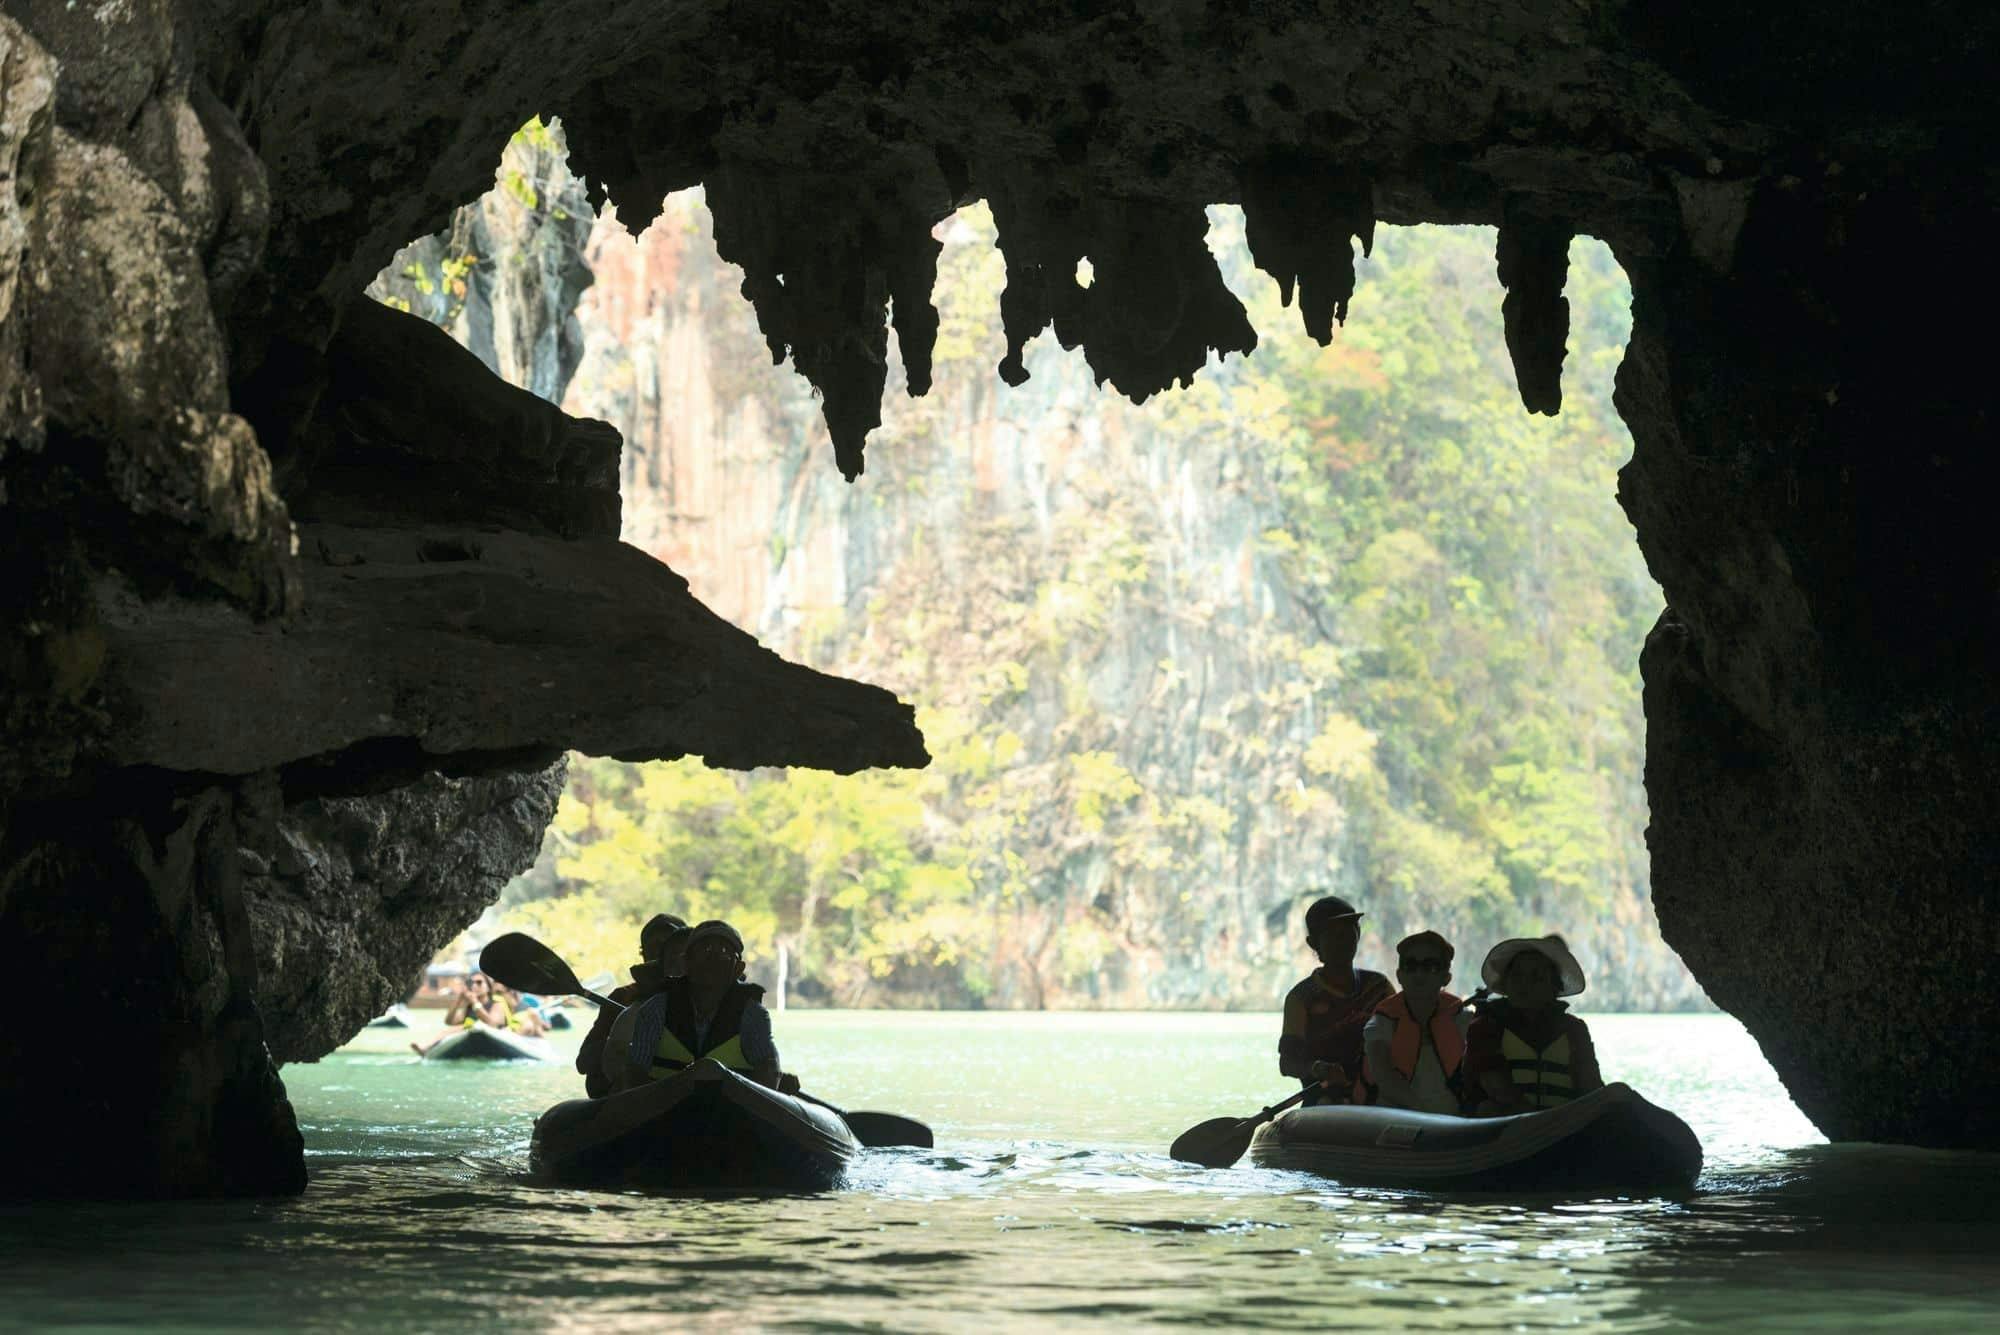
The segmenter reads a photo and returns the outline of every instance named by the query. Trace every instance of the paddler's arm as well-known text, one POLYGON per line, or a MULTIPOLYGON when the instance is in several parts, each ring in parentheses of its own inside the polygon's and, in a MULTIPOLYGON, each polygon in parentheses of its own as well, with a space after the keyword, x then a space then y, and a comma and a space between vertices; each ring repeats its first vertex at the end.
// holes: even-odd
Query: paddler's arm
POLYGON ((1310 1068, 1312 1063, 1305 1044, 1306 1016, 1304 1001, 1297 996, 1296 992, 1285 999, 1283 1014, 1283 1025, 1278 1047, 1280 1074, 1303 1081, 1311 1078, 1310 1068))
POLYGON ((1587 1025, 1580 1019, 1574 1019, 1571 1028, 1571 1079, 1574 1092, 1580 1095, 1603 1087, 1604 1083, 1587 1025))
POLYGON ((769 1012, 758 1002, 746 1004, 738 1029, 742 1052, 751 1065, 750 1078, 767 1087, 778 1088, 781 1066, 773 1035, 769 1012))
POLYGON ((1391 1054, 1391 1048, 1396 1022, 1388 1015, 1373 1015, 1364 1027, 1362 1035, 1367 1079, 1378 1090, 1378 1101, 1385 1105, 1402 1108, 1415 1108, 1416 1096, 1408 1081, 1394 1065, 1391 1054))
POLYGON ((575 1061, 575 1069, 585 1077, 587 1096, 594 1098, 603 1097, 610 1089, 611 1082, 601 1069, 603 1053, 615 1019, 623 1012, 601 1006, 590 1029, 579 1048, 575 1061))
POLYGON ((1501 1049, 1501 1028, 1498 1022, 1482 1016, 1467 1031, 1467 1050, 1462 1065, 1463 1077, 1472 1085, 1473 1093, 1468 1101, 1472 1115, 1487 1116, 1525 1110, 1525 1103, 1514 1083, 1501 1049))

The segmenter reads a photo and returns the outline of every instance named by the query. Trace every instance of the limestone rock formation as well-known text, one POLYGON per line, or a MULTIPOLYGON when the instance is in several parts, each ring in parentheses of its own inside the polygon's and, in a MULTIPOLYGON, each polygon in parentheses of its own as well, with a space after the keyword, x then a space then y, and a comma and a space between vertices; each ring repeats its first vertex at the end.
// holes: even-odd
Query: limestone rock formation
POLYGON ((406 995, 425 964, 520 871, 533 862, 563 787, 567 764, 560 759, 542 769, 448 777, 435 771, 379 795, 319 795, 296 784, 272 840, 242 851, 248 916, 256 939, 260 1003, 272 1057, 279 1062, 314 1060, 352 1036, 358 1025, 406 995))
POLYGON ((1655 895, 1663 928, 1719 1003, 1746 1021, 1805 1112, 1831 1136, 1958 1146, 2000 1144, 2000 1077, 1980 1055, 2000 1050, 2000 1021, 1982 1000, 2000 981, 1995 867, 2000 867, 2000 702, 1994 673, 2000 626, 1991 612, 2000 566, 1983 536, 1995 466, 1983 349, 1953 333, 1961 303, 1980 308, 1997 293, 1982 225, 1955 207, 1956 183, 1885 180, 1903 169, 1854 162, 1813 182, 1778 179, 1748 198, 1729 250, 1678 252, 1637 283, 1634 336, 1620 378, 1619 404, 1636 440, 1620 489, 1652 567, 1675 596, 1644 650, 1655 895), (1895 284, 1854 283, 1855 275, 1893 271, 1895 284))
MULTIPOLYGON (((1968 348, 1933 336, 1996 295, 1981 253, 1996 194, 1985 152, 2000 13, 1833 0, 1806 24, 1776 5, 1525 0, 1367 6, 776 3, 541 0, 501 7, 278 6, 264 0, 8 0, 0 28, 0 162, 13 170, 0 212, 0 398, 8 820, 0 934, 110 988, 139 973, 168 981, 119 1090, 150 1128, 116 1179, 128 1193, 296 1186, 296 1142, 260 1053, 240 874, 222 866, 256 778, 182 769, 217 746, 190 733, 136 747, 107 684, 145 682, 145 665, 116 657, 201 637, 264 639, 272 671, 240 682, 241 737, 294 728, 287 677, 324 647, 284 642, 318 545, 293 549, 293 518, 382 532, 327 552, 381 556, 435 528, 505 556, 516 588, 540 565, 531 545, 576 539, 617 568, 591 428, 500 406, 413 429, 386 405, 355 400, 354 318, 365 287, 396 250, 478 195, 504 142, 533 114, 560 115, 581 168, 641 223, 664 192, 700 181, 748 183, 730 209, 765 334, 816 378, 841 468, 858 472, 888 317, 918 346, 931 223, 981 195, 999 218, 1023 330, 1050 319, 1117 388, 1142 395, 1251 340, 1191 235, 1201 205, 1256 195, 1245 179, 1277 156, 1337 165, 1326 208, 1254 204, 1251 221, 1309 286, 1312 328, 1341 300, 1339 264, 1313 268, 1310 228, 1331 213, 1333 247, 1357 232, 1356 181, 1367 181, 1375 219, 1501 224, 1520 378, 1530 409, 1555 406, 1559 233, 1605 237, 1633 277, 1639 321, 1625 392, 1638 443, 1625 499, 1675 614, 1649 651, 1657 892, 1664 926, 1717 997, 1744 1015, 1812 1114, 1832 1133, 1991 1146, 1995 1086, 1984 1006, 1999 915, 1990 845, 1994 564, 1977 508, 1993 481, 1983 375, 1968 348), (128 598, 160 610, 158 634, 136 632, 128 598), (1101 279, 1078 297, 1075 264, 1086 256, 1101 279)), ((629 712, 635 751, 763 755, 794 718, 827 716, 803 745, 845 766, 915 759, 921 742, 895 702, 774 665, 713 629, 667 577, 601 583, 644 595, 648 635, 700 632, 666 706, 629 712)), ((296 735, 337 748, 342 783, 409 779, 413 756, 475 771, 496 758, 448 750, 484 737, 413 683, 364 754, 354 721, 296 735)), ((558 748, 584 720, 514 700, 498 735, 558 748)), ((474 600, 467 627, 534 660, 541 633, 474 600)), ((84 1032, 117 1030, 115 994, 82 1005, 84 1032)), ((440 356, 419 353, 402 375, 465 384, 440 356)), ((75 1069, 68 1052, 16 1053, 20 1070, 75 1069)), ((485 587, 447 559, 431 589, 485 587)), ((73 1093, 78 1129, 117 1120, 73 1093)))
MULTIPOLYGON (((264 267, 264 168, 196 63, 191 13, 167 2, 90 8, 30 2, 0 22, 0 158, 13 167, 0 225, 6 442, 0 451, 0 499, 7 507, 8 734, 0 755, 0 930, 12 976, 38 994, 63 997, 75 1028, 27 1028, 6 1041, 10 1067, 50 1081, 43 1101, 17 1102, 0 1126, 47 1147, 23 1186, 35 1192, 136 1195, 295 1190, 302 1181, 299 1138, 269 1056, 315 1057, 348 1035, 533 856, 560 787, 560 754, 571 744, 638 755, 703 753, 717 763, 924 763, 910 711, 884 692, 789 666, 699 606, 672 572, 618 542, 617 434, 509 386, 423 321, 358 297, 285 365, 287 449, 274 461, 258 428, 231 410, 230 369, 243 363, 222 333, 232 308, 262 320, 282 299, 264 267), (107 1078, 100 1049, 75 1034, 114 1036, 136 1048, 107 1078)), ((562 372, 578 352, 527 350, 562 372)))

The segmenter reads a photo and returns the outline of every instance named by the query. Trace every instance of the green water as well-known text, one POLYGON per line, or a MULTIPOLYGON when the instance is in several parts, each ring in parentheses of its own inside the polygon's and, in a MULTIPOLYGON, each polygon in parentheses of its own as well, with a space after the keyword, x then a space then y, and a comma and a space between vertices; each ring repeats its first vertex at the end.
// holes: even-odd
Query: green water
POLYGON ((325 1061, 284 1071, 309 1144, 313 1185, 300 1200, 146 1207, 0 1209, 0 1326, 68 1328, 585 1331, 700 1327, 947 1329, 1340 1327, 1419 1330, 1664 1329, 1706 1323, 1761 1330, 1958 1330, 2000 1324, 1994 1253, 2000 1246, 2000 1157, 1825 1144, 1794 1109, 1743 1029, 1725 1017, 1593 1017, 1606 1078, 1626 1080, 1684 1117, 1704 1140, 1709 1165, 1698 1196, 1684 1202, 1443 1199, 1339 1188, 1306 1176, 1252 1169, 1193 1171, 1167 1160, 1163 1147, 1188 1124, 1285 1094, 1274 1068, 1275 1017, 790 1012, 777 1018, 787 1064, 832 1102, 916 1115, 937 1129, 938 1149, 865 1154, 847 1191, 811 1198, 700 1200, 539 1189, 522 1180, 532 1116, 581 1084, 566 1065, 421 1065, 398 1047, 409 1036, 376 1031, 325 1061))

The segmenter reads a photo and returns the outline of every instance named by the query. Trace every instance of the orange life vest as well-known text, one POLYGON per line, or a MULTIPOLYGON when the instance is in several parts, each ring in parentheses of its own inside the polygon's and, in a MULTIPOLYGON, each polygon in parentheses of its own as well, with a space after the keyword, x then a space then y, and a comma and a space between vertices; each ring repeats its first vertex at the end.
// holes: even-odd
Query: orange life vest
MULTIPOLYGON (((1463 998, 1442 990, 1428 1027, 1443 1072, 1448 1079, 1455 1075, 1463 1060, 1465 1049, 1464 1036, 1454 1018, 1464 1006, 1463 998)), ((1421 1048, 1422 1029, 1410 1014, 1402 992, 1398 992, 1377 1006, 1375 1013, 1389 1016, 1398 1023, 1391 1040, 1391 1061, 1406 1080, 1414 1075, 1421 1048)))

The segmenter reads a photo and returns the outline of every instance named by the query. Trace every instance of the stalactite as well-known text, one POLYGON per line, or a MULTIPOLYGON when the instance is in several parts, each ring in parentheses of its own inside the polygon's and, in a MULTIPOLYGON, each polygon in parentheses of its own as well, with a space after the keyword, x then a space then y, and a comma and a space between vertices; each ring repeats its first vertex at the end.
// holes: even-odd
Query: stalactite
POLYGON ((1282 303, 1290 306, 1296 286, 1305 331, 1324 347, 1331 342, 1334 323, 1344 324, 1356 281, 1351 238, 1359 240, 1363 255, 1371 254, 1376 220, 1372 186, 1363 174, 1328 164, 1311 164, 1286 155, 1245 169, 1242 183, 1247 245, 1255 263, 1279 283, 1282 303))
POLYGON ((991 201, 1009 274, 1001 306, 1009 350, 999 369, 1003 379, 1016 386, 1028 378, 1020 357, 1025 344, 1051 323, 1063 348, 1081 348, 1096 378, 1137 402, 1174 385, 1189 385, 1211 350, 1222 354, 1251 352, 1258 340, 1241 305, 1227 287, 1206 245, 1207 217, 1200 207, 1155 201, 1099 198, 1080 205, 1018 185, 1015 190, 994 192, 991 201), (1092 276, 1088 287, 1077 281, 1078 263, 1088 258, 1092 276))
POLYGON ((1498 280, 1507 291, 1502 308, 1505 340, 1515 369, 1519 391, 1525 407, 1531 412, 1554 416, 1561 407, 1561 375, 1569 326, 1569 303, 1562 293, 1566 281, 1569 243, 1574 233, 1569 225, 1529 215, 1511 204, 1500 224, 1497 247, 1498 280))

